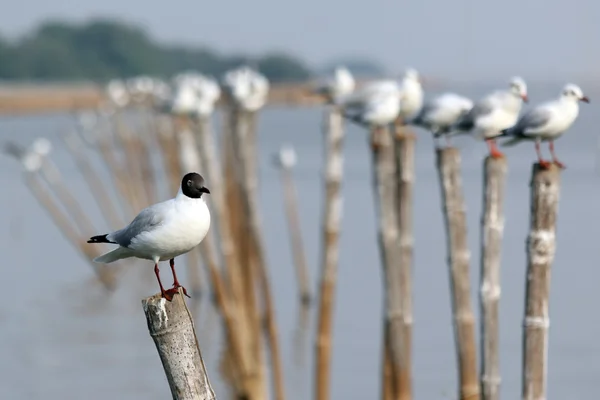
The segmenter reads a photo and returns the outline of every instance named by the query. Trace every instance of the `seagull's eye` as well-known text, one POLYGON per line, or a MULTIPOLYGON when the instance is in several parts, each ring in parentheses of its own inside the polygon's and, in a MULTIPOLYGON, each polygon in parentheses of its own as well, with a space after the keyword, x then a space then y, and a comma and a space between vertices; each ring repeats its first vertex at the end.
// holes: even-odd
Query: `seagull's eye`
POLYGON ((187 181, 187 186, 190 187, 192 186, 192 181, 190 180, 187 181))

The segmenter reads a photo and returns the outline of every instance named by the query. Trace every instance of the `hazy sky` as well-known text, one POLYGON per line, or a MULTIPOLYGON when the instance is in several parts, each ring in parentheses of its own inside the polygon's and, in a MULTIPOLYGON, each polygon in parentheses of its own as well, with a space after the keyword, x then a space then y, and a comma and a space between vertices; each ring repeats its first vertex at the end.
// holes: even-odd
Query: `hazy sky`
POLYGON ((483 78, 519 74, 527 79, 552 78, 571 80, 592 75, 600 66, 600 2, 595 0, 395 0, 310 0, 296 1, 270 0, 197 0, 193 1, 171 0, 18 0, 4 5, 0 18, 0 32, 11 37, 24 33, 44 19, 59 18, 79 21, 95 16, 116 16, 145 26, 153 37, 161 41, 206 44, 226 52, 242 50, 251 53, 277 49, 296 53, 314 65, 336 58, 355 55, 370 57, 382 63, 392 72, 399 72, 411 65, 426 74, 460 78, 475 76, 483 78))

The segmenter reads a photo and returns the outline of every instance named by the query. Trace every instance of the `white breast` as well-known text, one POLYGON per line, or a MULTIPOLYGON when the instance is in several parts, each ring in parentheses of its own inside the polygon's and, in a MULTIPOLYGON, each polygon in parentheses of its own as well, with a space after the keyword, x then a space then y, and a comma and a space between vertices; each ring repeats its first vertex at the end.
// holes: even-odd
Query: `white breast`
POLYGON ((147 258, 160 257, 160 261, 164 261, 186 253, 201 243, 207 234, 210 227, 211 217, 206 203, 201 199, 192 199, 184 197, 176 199, 174 208, 169 211, 164 223, 155 229, 138 235, 132 242, 131 248, 133 248, 140 258, 147 258))

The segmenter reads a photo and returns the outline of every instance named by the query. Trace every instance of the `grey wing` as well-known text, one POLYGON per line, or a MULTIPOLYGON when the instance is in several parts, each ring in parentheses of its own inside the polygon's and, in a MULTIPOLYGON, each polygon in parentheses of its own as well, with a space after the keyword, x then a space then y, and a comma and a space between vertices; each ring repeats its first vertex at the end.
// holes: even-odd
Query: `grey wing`
POLYGON ((550 110, 542 108, 538 108, 530 111, 523 115, 514 128, 512 132, 514 135, 521 136, 527 136, 531 133, 534 133, 548 124, 552 116, 550 110))
POLYGON ((128 247, 134 238, 142 233, 151 231, 162 224, 165 218, 165 214, 161 203, 151 206, 141 211, 128 226, 109 235, 109 239, 117 243, 123 247, 128 247))
POLYGON ((491 113, 494 109, 493 104, 489 99, 484 99, 483 101, 477 102, 471 110, 465 114, 458 120, 456 124, 456 128, 460 130, 470 130, 474 127, 476 119, 491 113))

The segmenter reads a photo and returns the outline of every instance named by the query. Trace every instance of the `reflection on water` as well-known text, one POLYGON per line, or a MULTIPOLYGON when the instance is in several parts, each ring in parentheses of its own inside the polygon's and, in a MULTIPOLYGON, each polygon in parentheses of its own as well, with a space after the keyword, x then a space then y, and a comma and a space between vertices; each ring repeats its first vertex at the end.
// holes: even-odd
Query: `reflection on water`
MULTIPOLYGON (((0 305, 0 351, 4 361, 0 366, 0 386, 6 399, 165 399, 170 393, 155 347, 148 334, 140 300, 158 291, 150 264, 133 262, 119 278, 119 289, 110 297, 95 283, 88 265, 55 229, 51 221, 23 185, 18 164, 2 156, 0 166, 3 194, 0 198, 0 240, 4 262, 0 265, 5 299, 0 305)), ((600 319, 596 310, 600 295, 596 287, 600 274, 595 262, 598 256, 600 175, 596 172, 598 115, 595 104, 583 105, 577 126, 556 144, 559 157, 569 166, 563 175, 558 232, 558 248, 552 277, 549 382, 549 394, 558 399, 594 399, 600 374, 600 319)), ((278 172, 271 167, 269 157, 284 141, 295 146, 300 162, 295 172, 303 231, 313 284, 318 277, 319 227, 321 195, 320 111, 272 109, 261 114, 261 189, 263 217, 285 367, 286 389, 290 399, 311 398, 313 339, 299 336, 295 274, 291 264, 278 172)), ((370 182, 370 168, 365 133, 349 127, 345 150, 346 168, 343 187, 345 204, 334 331, 333 398, 372 398, 379 395, 379 384, 382 295, 370 182)), ((419 133, 415 198, 415 290, 414 373, 416 398, 439 399, 455 392, 456 378, 445 247, 437 179, 429 135, 419 133)), ((520 395, 521 329, 524 296, 525 238, 528 221, 528 181, 534 153, 532 146, 522 145, 507 152, 510 161, 502 271, 501 334, 502 399, 514 399, 520 395)), ((3 138, 26 143, 43 134, 55 144, 54 159, 99 232, 107 228, 86 186, 56 133, 70 121, 64 114, 29 117, 3 117, 0 122, 3 138)), ((486 146, 462 137, 464 183, 472 258, 473 297, 477 296, 479 228, 481 201, 481 162, 486 146)), ((222 336, 220 318, 211 305, 210 293, 205 290, 193 307, 199 340, 218 398, 224 398, 227 392, 219 376, 222 336)), ((529 88, 533 104, 555 95, 562 83, 550 86, 529 88)), ((308 318, 309 333, 314 330, 314 312, 308 318)), ((463 93, 481 96, 483 88, 463 93)))

